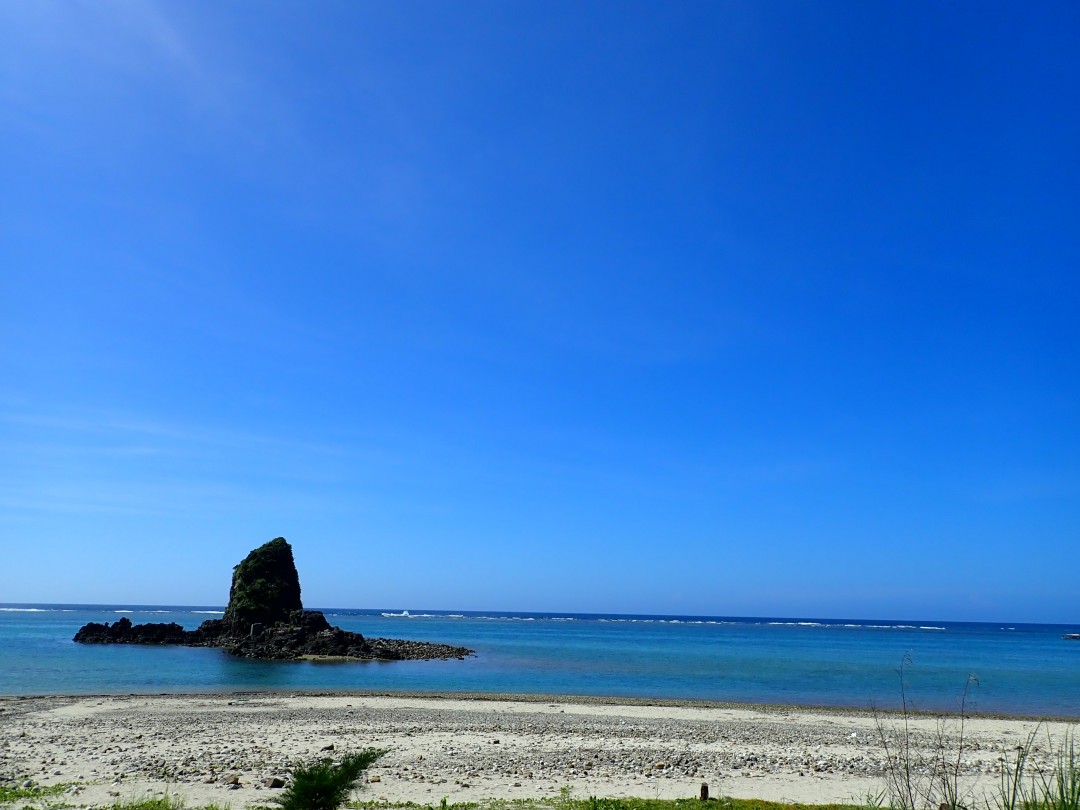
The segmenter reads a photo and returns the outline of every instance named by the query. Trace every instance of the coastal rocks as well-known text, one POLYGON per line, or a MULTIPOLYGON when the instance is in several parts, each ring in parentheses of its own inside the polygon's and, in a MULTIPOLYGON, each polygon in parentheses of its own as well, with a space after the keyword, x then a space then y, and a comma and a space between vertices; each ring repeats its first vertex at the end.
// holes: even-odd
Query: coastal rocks
POLYGON ((133 625, 126 616, 113 623, 88 623, 75 634, 74 641, 81 643, 107 643, 163 645, 188 644, 188 633, 178 623, 152 623, 133 625))
POLYGON ((426 642, 422 642, 398 639, 378 638, 366 639, 373 658, 381 660, 406 660, 420 658, 425 651, 440 659, 460 658, 473 653, 457 646, 426 642))
POLYGON ((254 634, 229 636, 221 646, 232 654, 243 657, 273 660, 288 660, 306 657, 317 658, 341 657, 346 658, 373 658, 370 647, 363 635, 331 626, 320 611, 296 610, 288 617, 288 621, 254 634))
POLYGON ((279 537, 254 550, 234 568, 229 601, 223 618, 204 621, 196 630, 187 631, 177 623, 134 625, 125 617, 112 624, 88 623, 75 634, 74 641, 81 643, 115 643, 157 645, 177 645, 221 648, 235 656, 266 660, 413 660, 463 658, 473 653, 467 648, 432 643, 393 639, 367 639, 361 634, 331 626, 320 611, 304 610, 300 597, 300 586, 291 547, 285 539, 279 537))
POLYGON ((329 625, 322 613, 318 611, 303 610, 294 613, 289 622, 266 630, 255 636, 228 636, 208 646, 220 646, 235 656, 268 660, 289 660, 302 659, 331 661, 337 659, 374 660, 399 660, 463 658, 471 652, 463 648, 427 642, 420 642, 397 639, 367 638, 362 635, 329 625))
POLYGON ((228 604, 222 621, 231 632, 247 634, 254 622, 268 626, 289 622, 296 611, 302 610, 300 583, 290 544, 281 536, 251 551, 234 569, 228 604))

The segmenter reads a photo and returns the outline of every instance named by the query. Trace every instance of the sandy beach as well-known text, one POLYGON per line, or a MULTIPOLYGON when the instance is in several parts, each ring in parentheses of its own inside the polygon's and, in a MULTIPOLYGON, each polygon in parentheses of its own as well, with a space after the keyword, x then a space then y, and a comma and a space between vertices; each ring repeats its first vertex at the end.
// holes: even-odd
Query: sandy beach
MULTIPOLYGON (((696 797, 703 781, 713 794, 815 803, 850 801, 882 788, 884 758, 876 719, 869 712, 702 704, 613 702, 590 699, 244 693, 229 695, 42 697, 0 699, 0 776, 10 783, 69 784, 64 801, 81 807, 168 793, 181 795, 189 806, 217 803, 238 807, 266 803, 276 791, 266 784, 274 777, 286 777, 291 763, 371 746, 390 750, 372 769, 363 795, 376 800, 428 802, 554 796, 567 786, 580 796, 696 797)), ((976 792, 994 789, 1000 753, 1016 747, 1037 725, 1036 721, 979 717, 966 720, 965 778, 976 792)), ((911 723, 920 747, 932 749, 940 721, 921 716, 911 723)), ((1052 722, 1040 726, 1040 739, 1061 738, 1067 724, 1052 722)), ((947 721, 946 734, 956 737, 958 720, 947 721)), ((885 717, 886 726, 897 727, 898 717, 885 717)))

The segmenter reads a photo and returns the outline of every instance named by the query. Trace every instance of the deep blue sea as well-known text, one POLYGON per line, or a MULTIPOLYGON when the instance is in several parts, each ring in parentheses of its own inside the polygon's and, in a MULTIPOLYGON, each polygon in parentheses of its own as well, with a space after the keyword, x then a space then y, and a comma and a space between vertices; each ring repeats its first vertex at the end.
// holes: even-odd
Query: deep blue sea
POLYGON ((189 629, 223 612, 221 607, 44 605, 0 604, 0 695, 284 690, 378 690, 586 695, 891 709, 900 706, 899 670, 906 657, 908 693, 917 710, 954 711, 971 676, 967 707, 975 712, 1080 718, 1080 642, 1061 639, 1079 627, 1055 625, 900 621, 428 611, 324 609, 330 623, 367 635, 438 641, 475 648, 477 656, 461 661, 340 663, 262 662, 237 659, 215 649, 76 644, 70 639, 88 621, 176 622, 189 629))

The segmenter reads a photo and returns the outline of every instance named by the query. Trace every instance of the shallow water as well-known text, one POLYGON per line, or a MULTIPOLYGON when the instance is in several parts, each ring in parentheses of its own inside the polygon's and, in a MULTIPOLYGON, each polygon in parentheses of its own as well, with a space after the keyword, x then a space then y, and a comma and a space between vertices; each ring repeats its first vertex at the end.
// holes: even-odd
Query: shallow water
POLYGON ((211 649, 74 644, 70 638, 87 621, 176 622, 191 630, 222 608, 157 606, 2 605, 0 611, 0 694, 142 693, 250 690, 382 690, 547 694, 696 699, 755 703, 896 708, 900 700, 898 669, 907 657, 908 694, 917 709, 955 711, 968 683, 968 708, 978 713, 1080 717, 1080 642, 1060 638, 1076 628, 1057 625, 702 617, 605 616, 586 614, 483 614, 448 611, 325 610, 331 623, 362 634, 444 642, 474 648, 478 655, 463 661, 332 663, 247 661, 211 649))

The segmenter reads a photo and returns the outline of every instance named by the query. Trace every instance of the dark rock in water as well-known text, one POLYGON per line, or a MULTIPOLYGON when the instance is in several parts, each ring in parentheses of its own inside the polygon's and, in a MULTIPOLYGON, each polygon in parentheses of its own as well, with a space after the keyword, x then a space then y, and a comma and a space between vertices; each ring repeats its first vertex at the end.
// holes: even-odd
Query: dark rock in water
POLYGON ((208 619, 203 622, 196 631, 192 631, 199 638, 207 640, 212 640, 227 634, 227 629, 222 619, 208 619))
POLYGON ((284 538, 279 537, 253 550, 234 568, 228 605, 222 621, 234 632, 249 633, 252 623, 260 623, 267 627, 288 621, 293 612, 302 609, 300 585, 291 547, 284 538))
POLYGON ((300 597, 300 586, 290 544, 283 538, 277 538, 251 552, 234 570, 229 602, 223 618, 206 620, 196 630, 186 631, 177 623, 134 625, 125 617, 112 624, 89 623, 79 630, 73 640, 83 643, 171 644, 221 648, 234 655, 250 658, 276 660, 319 659, 387 660, 464 658, 473 652, 462 647, 396 639, 367 639, 363 635, 331 626, 321 612, 303 609, 300 597))
POLYGON ((164 645, 169 644, 187 644, 187 634, 181 625, 174 623, 150 623, 134 626, 126 616, 112 624, 90 623, 81 628, 73 639, 77 642, 86 643, 115 643, 164 645))
POLYGON ((289 624, 295 626, 299 627, 305 632, 309 634, 315 634, 334 629, 327 621, 321 611, 301 609, 293 612, 290 616, 289 624))

